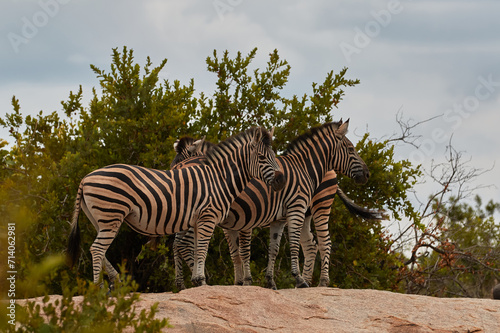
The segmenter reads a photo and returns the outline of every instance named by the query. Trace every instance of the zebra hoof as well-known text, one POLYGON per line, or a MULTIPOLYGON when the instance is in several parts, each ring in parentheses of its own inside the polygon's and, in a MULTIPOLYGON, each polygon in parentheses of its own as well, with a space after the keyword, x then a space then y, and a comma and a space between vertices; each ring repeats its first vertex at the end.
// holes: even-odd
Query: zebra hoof
POLYGON ((251 276, 247 277, 244 277, 243 280, 243 286, 251 286, 253 282, 253 281, 251 276))
POLYGON ((320 279, 320 281, 318 285, 318 287, 328 287, 329 283, 329 280, 327 279, 320 279))
POLYGON ((309 284, 305 281, 302 282, 297 284, 296 283, 296 288, 308 288, 309 286, 309 284))
POLYGON ((184 282, 185 281, 176 281, 175 283, 178 290, 180 291, 186 289, 184 282))
POLYGON ((201 277, 196 277, 191 280, 194 286, 196 287, 201 286, 206 284, 205 279, 203 276, 199 276, 201 277))
POLYGON ((277 289, 276 285, 274 281, 267 281, 266 288, 274 290, 278 290, 277 289))

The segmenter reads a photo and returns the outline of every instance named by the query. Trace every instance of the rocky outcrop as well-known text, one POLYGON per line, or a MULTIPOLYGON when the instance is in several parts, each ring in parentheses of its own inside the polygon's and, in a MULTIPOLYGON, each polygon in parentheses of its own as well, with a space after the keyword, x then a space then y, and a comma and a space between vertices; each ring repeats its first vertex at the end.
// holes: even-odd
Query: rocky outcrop
MULTIPOLYGON (((174 293, 142 294, 139 302, 135 304, 137 314, 143 309, 149 310, 154 303, 159 302, 157 318, 168 318, 173 327, 164 329, 165 332, 212 332, 216 333, 233 332, 255 333, 260 332, 370 332, 411 333, 478 332, 495 333, 500 331, 500 301, 491 299, 441 298, 416 295, 408 295, 376 290, 356 290, 328 288, 286 289, 276 291, 253 286, 205 286, 174 293)), ((82 302, 82 295, 74 298, 76 303, 82 302)), ((52 296, 52 301, 62 296, 52 296)), ((41 297, 36 300, 41 303, 41 297)))
POLYGON ((500 302, 490 299, 439 298, 415 295, 409 295, 373 290, 345 290, 333 288, 288 289, 275 291, 258 287, 220 286, 205 286, 188 289, 177 293, 145 294, 141 295, 140 309, 151 306, 155 301, 159 303, 159 317, 167 317, 173 327, 166 331, 171 332, 335 332, 410 332, 414 333, 433 332, 500 332, 500 302))

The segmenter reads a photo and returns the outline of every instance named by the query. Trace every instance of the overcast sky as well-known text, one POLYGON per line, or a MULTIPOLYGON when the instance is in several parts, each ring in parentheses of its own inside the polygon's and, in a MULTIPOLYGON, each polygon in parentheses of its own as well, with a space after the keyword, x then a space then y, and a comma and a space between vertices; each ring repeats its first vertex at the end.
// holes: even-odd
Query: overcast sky
MULTIPOLYGON (((422 135, 420 151, 408 145, 396 148, 398 158, 407 158, 428 167, 432 161, 444 162, 445 149, 451 137, 454 148, 463 152, 471 167, 493 170, 480 177, 474 185, 494 185, 478 192, 485 200, 500 201, 500 137, 499 133, 500 79, 500 0, 369 1, 364 0, 334 1, 261 1, 239 0, 172 1, 22 0, 3 0, 0 4, 2 28, 0 51, 0 111, 2 116, 12 111, 11 100, 13 95, 19 98, 23 115, 61 110, 60 103, 82 84, 87 101, 98 81, 88 65, 93 64, 102 69, 109 70, 112 48, 126 46, 134 50, 136 61, 143 65, 148 55, 156 66, 166 57, 168 62, 161 76, 170 80, 178 79, 186 85, 194 77, 196 91, 213 92, 215 77, 206 71, 205 59, 215 50, 248 53, 254 46, 259 49, 254 65, 263 67, 270 51, 275 49, 290 63, 292 70, 286 94, 310 94, 312 82, 322 82, 328 72, 348 67, 347 77, 361 79, 361 85, 347 89, 345 98, 333 112, 334 118, 351 118, 350 137, 355 143, 368 130, 374 138, 389 137, 400 130, 395 118, 399 109, 405 118, 416 122, 438 117, 415 128, 415 134, 422 135)), ((8 139, 6 130, 0 130, 0 138, 8 139)))

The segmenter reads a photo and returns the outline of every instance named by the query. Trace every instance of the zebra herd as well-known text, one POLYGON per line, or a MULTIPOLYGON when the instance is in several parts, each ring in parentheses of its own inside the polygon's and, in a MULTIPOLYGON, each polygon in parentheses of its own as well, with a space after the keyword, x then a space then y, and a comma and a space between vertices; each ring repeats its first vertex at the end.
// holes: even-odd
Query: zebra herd
POLYGON ((269 261, 266 273, 267 287, 275 289, 274 266, 284 226, 287 225, 290 245, 292 274, 298 288, 311 286, 314 263, 318 249, 321 257, 320 286, 328 286, 331 244, 328 223, 332 203, 336 193, 349 210, 367 219, 384 219, 383 213, 362 208, 347 198, 338 186, 336 171, 340 172, 360 184, 366 183, 369 176, 368 168, 346 136, 349 122, 338 121, 312 128, 291 142, 282 156, 276 157, 271 147, 273 132, 262 128, 252 128, 217 144, 211 144, 203 139, 196 141, 188 136, 179 140, 174 145, 177 154, 172 163, 171 170, 165 171, 121 164, 108 166, 92 172, 81 180, 76 200, 67 250, 71 264, 78 259, 80 246, 79 213, 82 208, 97 231, 97 236, 90 249, 92 255, 94 283, 99 284, 102 265, 113 283, 119 275, 106 258, 106 252, 124 221, 135 231, 151 237, 150 243, 156 243, 162 235, 175 234, 174 247, 176 284, 179 289, 185 289, 182 273, 182 261, 186 261, 192 272, 191 282, 196 286, 205 284, 204 266, 210 239, 216 225, 223 228, 234 266, 235 284, 250 285, 252 281, 250 269, 250 243, 253 228, 270 227, 269 261), (304 254, 303 273, 299 269, 299 250, 301 246, 304 254), (317 238, 317 243, 311 232, 311 222, 314 222, 317 238))

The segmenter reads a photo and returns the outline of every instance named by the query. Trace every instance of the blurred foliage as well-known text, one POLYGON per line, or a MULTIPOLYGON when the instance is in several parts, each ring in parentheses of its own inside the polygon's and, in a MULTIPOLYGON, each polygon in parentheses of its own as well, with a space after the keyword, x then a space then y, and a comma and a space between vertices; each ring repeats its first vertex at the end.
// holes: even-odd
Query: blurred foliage
MULTIPOLYGON (((99 87, 93 89, 89 105, 82 105, 83 93, 81 86, 76 92, 70 92, 67 100, 61 102, 63 117, 57 112, 23 117, 18 99, 12 98, 13 111, 0 118, 0 126, 9 129, 14 144, 9 148, 4 140, 0 141, 0 213, 4 217, 1 228, 5 228, 9 221, 17 222, 17 251, 16 255, 19 282, 36 274, 29 268, 51 264, 44 261, 64 253, 74 201, 80 180, 92 170, 114 163, 136 164, 152 168, 167 169, 175 153, 171 146, 178 137, 189 134, 194 137, 206 136, 209 141, 218 142, 251 126, 275 127, 275 151, 283 151, 287 143, 313 126, 332 120, 336 109, 343 97, 345 88, 357 85, 359 80, 346 79, 347 69, 328 72, 322 83, 312 83, 311 91, 300 96, 285 96, 284 91, 292 67, 275 51, 271 52, 264 69, 251 69, 257 48, 244 57, 239 51, 233 59, 226 50, 221 56, 216 52, 206 59, 208 71, 216 75, 216 89, 213 93, 199 92, 195 95, 194 80, 183 86, 179 81, 160 80, 159 73, 168 64, 165 59, 155 68, 148 57, 143 68, 134 61, 133 51, 125 47, 121 51, 113 49, 110 71, 91 66, 99 82, 99 87)), ((375 288, 398 290, 397 275, 402 259, 390 250, 391 241, 379 222, 366 222, 349 215, 337 199, 330 219, 333 244, 331 274, 333 286, 353 288, 375 288)), ((341 188, 356 202, 369 207, 387 209, 395 219, 407 218, 414 219, 418 214, 407 198, 408 192, 420 175, 420 169, 406 161, 395 161, 392 144, 372 141, 366 133, 356 147, 373 174, 366 186, 356 186, 348 178, 339 176, 341 188)), ((137 282, 140 291, 175 291, 172 245, 173 236, 165 237, 155 251, 147 249, 135 260, 148 239, 123 226, 106 255, 113 264, 123 263, 128 275, 137 282)), ((75 270, 59 266, 39 281, 47 293, 62 293, 63 274, 69 274, 70 280, 91 279, 92 269, 89 248, 97 233, 84 215, 80 213, 83 254, 75 270)), ((222 231, 217 229, 211 242, 206 265, 209 284, 233 284, 233 268, 222 231)), ((267 262, 268 230, 255 230, 252 245, 252 268, 255 284, 264 285, 264 272, 267 262)), ((293 287, 286 233, 276 267, 276 281, 279 288, 293 287)), ((44 294, 41 290, 31 289, 15 297, 30 297, 44 294)), ((185 268, 186 285, 190 286, 190 272, 185 268)))
POLYGON ((108 292, 108 287, 106 283, 104 289, 78 278, 76 282, 68 280, 66 275, 63 284, 63 292, 61 297, 50 300, 49 296, 43 297, 41 305, 34 300, 27 300, 26 305, 18 308, 18 321, 20 325, 15 332, 120 332, 131 329, 135 332, 160 332, 162 328, 168 326, 168 320, 153 319, 158 310, 158 303, 154 304, 148 311, 144 309, 137 313, 134 305, 139 299, 140 295, 136 291, 138 285, 127 276, 122 275, 123 282, 117 282, 112 290, 108 292), (77 294, 82 295, 81 302, 76 302, 73 296, 77 294))

